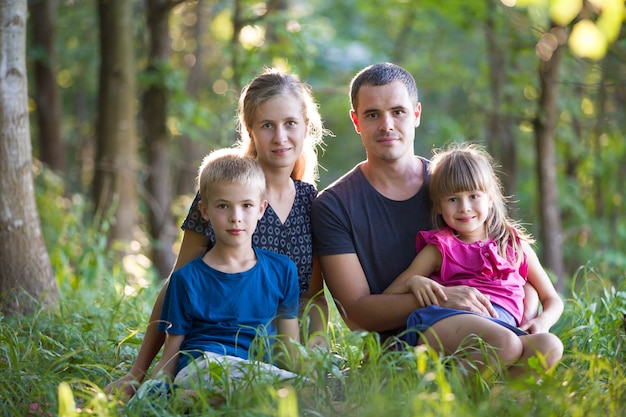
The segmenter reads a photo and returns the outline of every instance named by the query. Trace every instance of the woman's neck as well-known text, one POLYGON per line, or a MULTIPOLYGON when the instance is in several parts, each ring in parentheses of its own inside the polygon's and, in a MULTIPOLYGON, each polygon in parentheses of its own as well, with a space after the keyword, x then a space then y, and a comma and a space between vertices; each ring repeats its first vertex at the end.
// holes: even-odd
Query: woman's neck
POLYGON ((291 211, 295 198, 295 188, 294 183, 290 176, 285 174, 285 172, 279 173, 274 172, 266 173, 266 199, 283 224, 285 222, 291 211))

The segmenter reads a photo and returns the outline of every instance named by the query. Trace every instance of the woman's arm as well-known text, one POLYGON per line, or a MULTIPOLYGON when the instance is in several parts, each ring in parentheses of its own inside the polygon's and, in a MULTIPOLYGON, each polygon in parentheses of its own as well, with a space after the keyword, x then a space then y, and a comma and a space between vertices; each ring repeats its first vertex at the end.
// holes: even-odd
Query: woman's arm
POLYGON ((325 296, 320 264, 318 256, 314 256, 313 261, 313 270, 311 278, 309 282, 309 288, 307 292, 300 297, 300 316, 306 314, 309 320, 308 331, 303 337, 309 347, 327 347, 327 342, 326 337, 328 318, 328 304, 325 296))
POLYGON ((536 290, 542 305, 542 309, 541 313, 520 327, 521 329, 531 333, 535 333, 548 332, 551 327, 559 320, 564 308, 563 302, 553 285, 548 275, 542 266, 536 254, 527 242, 523 242, 523 248, 527 258, 528 266, 528 281, 536 290))

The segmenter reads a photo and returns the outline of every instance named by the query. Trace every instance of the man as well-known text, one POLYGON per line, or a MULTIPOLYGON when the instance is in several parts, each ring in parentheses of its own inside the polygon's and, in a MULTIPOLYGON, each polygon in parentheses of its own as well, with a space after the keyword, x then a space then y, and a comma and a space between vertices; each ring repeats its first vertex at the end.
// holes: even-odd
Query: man
MULTIPOLYGON (((366 159, 322 192, 313 203, 312 212, 314 251, 320 258, 325 281, 344 319, 350 328, 381 332, 386 335, 396 334, 404 328, 409 314, 421 306, 413 294, 381 294, 384 290, 411 262, 415 255, 415 238, 418 231, 431 229, 431 204, 428 193, 427 159, 414 155, 415 128, 420 125, 421 107, 414 78, 404 68, 388 63, 379 63, 363 69, 352 79, 350 95, 352 108, 350 115, 356 131, 361 137, 367 155, 366 159)), ((469 286, 445 287, 448 300, 441 305, 493 316, 497 316, 487 297, 469 286)))

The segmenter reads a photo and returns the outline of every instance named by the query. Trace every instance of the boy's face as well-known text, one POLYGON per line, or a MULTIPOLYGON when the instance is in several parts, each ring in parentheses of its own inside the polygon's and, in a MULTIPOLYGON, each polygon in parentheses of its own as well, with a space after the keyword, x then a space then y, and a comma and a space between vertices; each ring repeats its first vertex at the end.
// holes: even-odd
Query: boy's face
POLYGON ((256 228, 258 220, 262 217, 267 206, 267 201, 262 199, 257 189, 246 184, 238 183, 220 184, 212 187, 208 201, 200 201, 199 208, 205 220, 210 221, 216 237, 217 243, 229 246, 249 245, 250 240, 256 228))

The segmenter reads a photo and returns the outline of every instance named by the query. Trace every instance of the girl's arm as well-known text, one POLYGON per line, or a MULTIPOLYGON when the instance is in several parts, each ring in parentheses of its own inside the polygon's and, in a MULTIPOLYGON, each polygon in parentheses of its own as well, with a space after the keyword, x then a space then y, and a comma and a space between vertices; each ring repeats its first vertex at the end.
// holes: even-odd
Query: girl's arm
POLYGON ((415 295, 420 305, 427 306, 432 304, 439 305, 439 300, 443 301, 447 301, 447 297, 444 292, 442 285, 428 278, 431 274, 440 268, 442 260, 441 254, 437 248, 432 244, 428 244, 418 253, 408 268, 395 279, 383 293, 389 294, 412 293, 415 295))
POLYGON ((309 347, 327 347, 326 337, 328 318, 328 306, 324 291, 321 269, 318 256, 314 256, 313 261, 313 270, 311 278, 309 282, 309 289, 300 299, 301 314, 307 314, 309 319, 308 335, 303 336, 309 347))
POLYGON ((277 349, 284 348, 283 352, 278 351, 278 362, 284 367, 289 370, 298 371, 301 367, 299 359, 299 351, 298 346, 300 341, 299 334, 298 318, 287 319, 283 318, 278 318, 276 323, 277 327, 277 340, 275 346, 277 349))
POLYGON ((542 305, 542 309, 541 313, 520 327, 521 329, 531 333, 535 333, 548 332, 551 327, 559 320, 564 308, 563 302, 553 285, 548 275, 542 266, 536 254, 527 242, 522 242, 523 250, 526 255, 528 264, 528 281, 536 290, 540 301, 542 305))
POLYGON ((152 374, 152 379, 164 376, 168 377, 169 379, 173 379, 175 375, 180 351, 180 347, 185 336, 183 335, 174 335, 168 334, 165 339, 165 344, 164 351, 161 358, 157 364, 156 364, 152 374))

